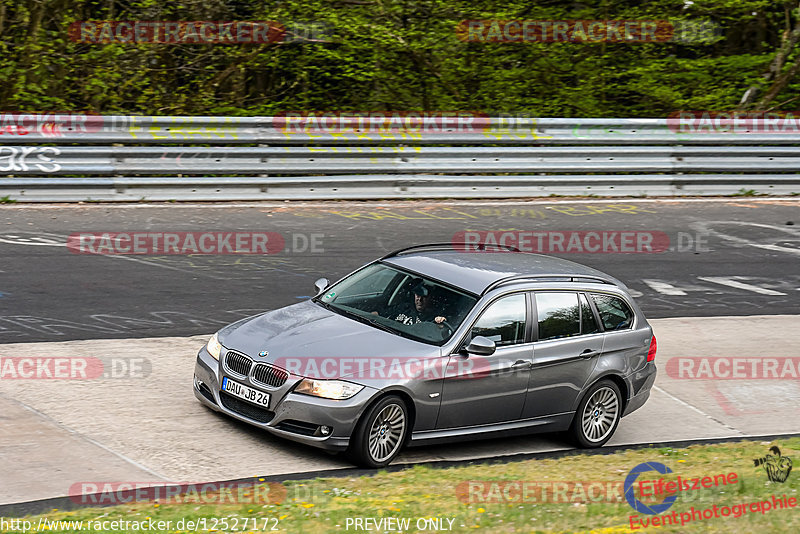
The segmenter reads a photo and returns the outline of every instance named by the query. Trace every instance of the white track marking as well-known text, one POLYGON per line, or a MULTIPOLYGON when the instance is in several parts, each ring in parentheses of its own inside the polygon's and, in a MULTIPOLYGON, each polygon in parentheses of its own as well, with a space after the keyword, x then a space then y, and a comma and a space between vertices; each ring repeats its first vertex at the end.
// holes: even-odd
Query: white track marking
POLYGON ((735 288, 754 292, 759 294, 777 296, 785 296, 786 293, 764 288, 750 284, 735 280, 731 277, 698 277, 698 279, 708 282, 719 284, 735 288))
POLYGON ((191 275, 195 277, 199 277, 223 280, 228 278, 221 276, 216 276, 203 272, 189 270, 169 265, 166 265, 127 255, 117 255, 101 254, 104 256, 115 259, 120 259, 137 262, 152 266, 172 270, 183 272, 191 275))
MULTIPOLYGON (((562 199, 540 198, 533 200, 512 200, 507 202, 489 201, 445 201, 438 199, 423 199, 413 202, 404 201, 380 202, 369 202, 369 207, 390 206, 396 207, 407 206, 417 206, 421 204, 434 204, 446 206, 499 206, 545 204, 588 204, 611 203, 640 204, 667 203, 671 204, 688 203, 707 203, 711 202, 726 203, 759 203, 779 201, 798 202, 797 197, 771 197, 767 200, 744 200, 740 198, 701 198, 681 199, 665 198, 633 199, 622 197, 609 197, 605 199, 581 199, 577 196, 576 199, 562 199)), ((84 210, 105 209, 109 207, 130 209, 165 208, 220 208, 233 209, 247 207, 269 208, 304 207, 337 208, 355 205, 362 206, 366 203, 331 201, 263 201, 257 202, 204 203, 189 202, 169 203, 141 203, 111 202, 75 205, 71 204, 14 204, 0 205, 0 210, 37 209, 41 210, 70 208, 84 210)))
POLYGON ((795 227, 779 226, 759 223, 736 221, 703 221, 690 224, 690 227, 699 232, 706 232, 728 241, 754 247, 778 252, 782 252, 796 255, 800 255, 800 248, 781 246, 774 243, 761 243, 737 236, 728 234, 729 230, 722 231, 713 229, 713 225, 722 225, 761 228, 771 230, 786 235, 785 241, 792 241, 800 243, 800 228, 795 227))
POLYGON ((659 387, 654 385, 651 389, 658 391, 684 406, 698 413, 720 425, 728 429, 741 435, 746 435, 745 433, 719 420, 707 413, 679 398, 659 387))
POLYGON ((662 294, 674 296, 684 296, 688 294, 686 292, 676 287, 671 284, 658 280, 650 279, 643 279, 642 282, 649 286, 652 289, 662 294))
POLYGON ((168 482, 168 478, 152 470, 136 461, 81 433, 71 428, 64 425, 58 421, 34 408, 18 400, 4 396, 5 399, 15 403, 27 410, 46 420, 59 428, 104 450, 139 469, 168 482))
MULTIPOLYGON (((63 235, 48 233, 44 233, 40 235, 32 238, 22 238, 16 234, 12 235, 8 235, 0 234, 0 242, 4 243, 22 245, 47 246, 66 247, 68 237, 63 235)), ((144 259, 120 254, 97 254, 97 256, 102 256, 114 259, 118 259, 137 262, 156 267, 183 272, 191 275, 195 277, 199 277, 215 279, 226 279, 225 277, 213 275, 195 270, 189 270, 169 265, 165 265, 157 262, 148 261, 144 259)))
POLYGON ((754 247, 770 250, 778 252, 783 252, 798 255, 800 255, 800 249, 779 246, 777 245, 761 244, 757 244, 751 243, 750 245, 754 247))
POLYGON ((56 234, 45 233, 23 232, 26 234, 34 234, 33 237, 24 237, 17 235, 19 232, 14 233, 0 234, 0 242, 4 243, 13 244, 37 246, 51 246, 62 247, 66 246, 66 237, 56 234))

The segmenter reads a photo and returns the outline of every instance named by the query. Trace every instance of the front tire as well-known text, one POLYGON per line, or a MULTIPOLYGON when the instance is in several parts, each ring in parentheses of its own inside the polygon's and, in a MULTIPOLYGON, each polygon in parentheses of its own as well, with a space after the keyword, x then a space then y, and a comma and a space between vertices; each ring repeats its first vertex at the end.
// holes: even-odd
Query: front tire
POLYGON ((570 431, 572 439, 581 448, 595 448, 604 445, 612 436, 620 420, 622 411, 622 400, 619 388, 613 381, 605 379, 599 381, 590 387, 578 407, 570 431))
POLYGON ((383 398, 367 410, 359 422, 354 433, 351 438, 348 453, 350 460, 361 467, 374 468, 386 467, 397 455, 406 441, 409 425, 408 410, 403 400, 394 394, 383 398))

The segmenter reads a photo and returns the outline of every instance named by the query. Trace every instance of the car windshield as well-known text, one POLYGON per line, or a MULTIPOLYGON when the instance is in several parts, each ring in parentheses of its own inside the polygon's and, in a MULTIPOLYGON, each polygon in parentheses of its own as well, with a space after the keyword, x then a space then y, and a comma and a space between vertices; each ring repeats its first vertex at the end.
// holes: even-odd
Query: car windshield
POLYGON ((360 270, 329 288, 313 300, 330 310, 401 336, 430 344, 441 345, 450 338, 477 301, 475 297, 414 273, 406 272, 381 263, 374 263, 360 270))

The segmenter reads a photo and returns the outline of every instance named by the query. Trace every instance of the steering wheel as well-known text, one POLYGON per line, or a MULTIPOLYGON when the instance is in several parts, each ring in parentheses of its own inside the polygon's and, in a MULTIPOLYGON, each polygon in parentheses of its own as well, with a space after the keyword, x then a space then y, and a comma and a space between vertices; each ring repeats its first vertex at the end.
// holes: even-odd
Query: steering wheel
POLYGON ((455 332, 455 330, 446 320, 439 323, 435 323, 445 326, 448 330, 447 336, 443 336, 443 339, 450 336, 451 335, 455 332))

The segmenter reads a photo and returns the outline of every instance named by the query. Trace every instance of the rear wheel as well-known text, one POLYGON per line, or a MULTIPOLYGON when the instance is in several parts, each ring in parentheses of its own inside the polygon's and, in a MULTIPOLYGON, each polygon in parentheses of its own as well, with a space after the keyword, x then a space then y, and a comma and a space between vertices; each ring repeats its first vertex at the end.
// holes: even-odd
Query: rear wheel
POLYGON ((399 396, 392 395, 383 398, 367 410, 359 422, 351 439, 348 455, 352 462, 363 467, 378 468, 388 465, 398 454, 405 442, 409 425, 408 410, 403 400, 399 396))
POLYGON ((570 431, 571 436, 579 447, 590 448, 599 447, 606 443, 612 436, 620 420, 622 409, 621 393, 617 385, 612 380, 601 380, 592 386, 587 392, 578 407, 570 431))

